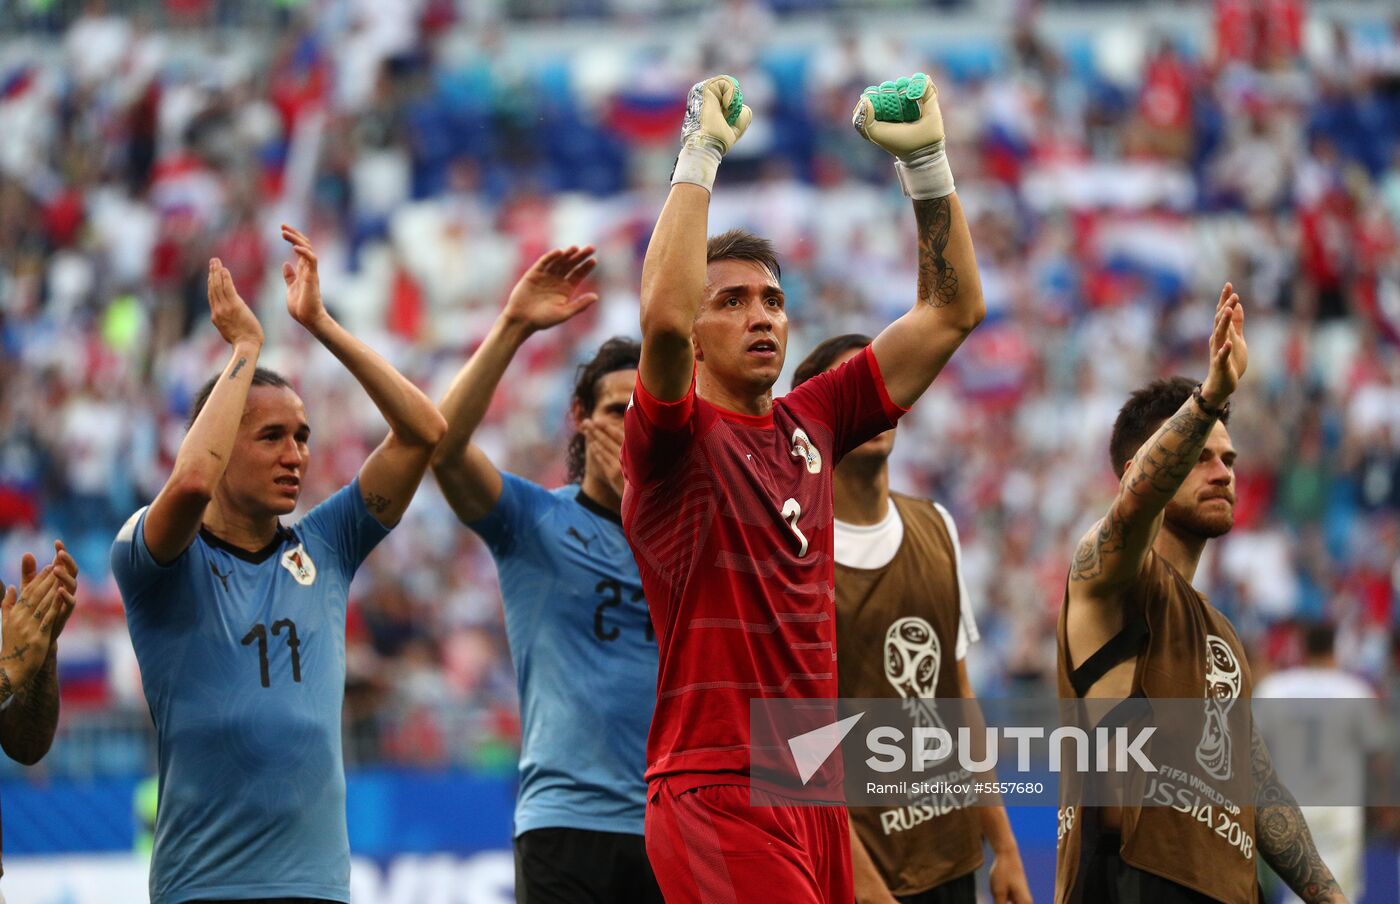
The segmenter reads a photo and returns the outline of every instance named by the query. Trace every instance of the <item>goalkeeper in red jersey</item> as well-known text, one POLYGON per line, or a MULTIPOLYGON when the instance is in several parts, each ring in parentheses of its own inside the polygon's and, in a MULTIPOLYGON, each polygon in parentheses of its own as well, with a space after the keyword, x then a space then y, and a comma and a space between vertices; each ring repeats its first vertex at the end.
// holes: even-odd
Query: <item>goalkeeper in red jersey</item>
POLYGON ((625 431, 623 520, 640 571, 659 645, 657 703, 648 741, 646 840, 649 856, 667 902, 850 902, 853 898, 847 820, 841 807, 803 806, 750 780, 749 702, 754 698, 836 698, 837 690, 834 605, 832 471, 844 454, 889 428, 925 390, 985 313, 972 243, 943 148, 944 131, 935 86, 922 74, 866 90, 854 113, 854 125, 865 137, 895 156, 896 173, 913 203, 918 232, 918 285, 914 306, 850 361, 775 400, 771 390, 783 367, 788 329, 778 261, 768 240, 737 230, 706 240, 710 194, 722 157, 741 137, 751 118, 735 79, 721 75, 691 89, 671 190, 648 247, 641 277, 641 364, 625 431))

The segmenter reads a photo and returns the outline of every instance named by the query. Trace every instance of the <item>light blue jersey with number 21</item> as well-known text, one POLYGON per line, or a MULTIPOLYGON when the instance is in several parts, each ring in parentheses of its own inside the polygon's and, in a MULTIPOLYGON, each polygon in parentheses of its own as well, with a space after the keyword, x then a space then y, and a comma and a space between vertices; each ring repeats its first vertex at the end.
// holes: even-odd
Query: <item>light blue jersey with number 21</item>
POLYGON ((635 560, 623 534, 619 516, 591 500, 574 484, 551 490, 504 472, 501 496, 491 513, 471 526, 487 543, 498 566, 508 639, 517 674, 523 725, 519 792, 513 825, 516 836, 533 829, 560 827, 642 835, 645 806, 646 740, 655 701, 658 652, 635 560))

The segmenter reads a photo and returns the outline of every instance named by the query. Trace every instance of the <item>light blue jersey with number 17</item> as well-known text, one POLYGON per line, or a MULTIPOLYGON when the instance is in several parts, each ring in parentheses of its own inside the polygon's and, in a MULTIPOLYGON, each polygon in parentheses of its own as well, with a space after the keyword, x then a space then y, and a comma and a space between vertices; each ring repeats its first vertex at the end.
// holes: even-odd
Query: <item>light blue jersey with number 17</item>
POLYGON ((191 900, 295 897, 349 902, 349 860, 340 720, 345 680, 345 628, 349 586, 357 567, 388 532, 365 507, 357 480, 328 498, 257 554, 239 549, 204 531, 173 563, 157 565, 144 541, 145 508, 126 522, 111 548, 111 566, 121 594, 159 744, 159 802, 150 877, 151 904, 178 904, 191 900))

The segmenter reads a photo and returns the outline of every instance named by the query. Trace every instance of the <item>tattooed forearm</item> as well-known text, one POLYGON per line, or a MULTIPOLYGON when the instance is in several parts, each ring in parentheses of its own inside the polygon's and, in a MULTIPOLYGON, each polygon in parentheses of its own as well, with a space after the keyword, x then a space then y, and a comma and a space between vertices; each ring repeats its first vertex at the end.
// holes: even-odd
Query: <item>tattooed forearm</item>
POLYGON ((1126 545, 1126 525, 1124 520, 1119 514, 1115 504, 1100 522, 1093 538, 1086 538, 1077 549, 1070 573, 1070 581, 1085 581, 1100 577, 1104 572, 1105 558, 1123 550, 1126 545))
POLYGON ((958 277, 953 265, 943 256, 949 241, 952 222, 951 205, 948 197, 915 201, 914 206, 919 237, 918 270, 918 297, 920 302, 936 307, 942 307, 954 301, 958 291, 958 277))
POLYGON ((382 514, 392 505, 391 500, 384 496, 371 492, 364 493, 364 500, 367 507, 370 511, 376 514, 382 514))
POLYGON ((1320 856, 1296 800, 1278 778, 1263 740, 1256 727, 1253 734, 1251 747, 1252 767, 1256 793, 1256 818, 1258 847, 1264 860, 1306 904, 1334 904, 1345 901, 1342 891, 1320 856))
POLYGON ((9 653, 4 655, 0 655, 0 663, 16 660, 22 660, 29 648, 27 644, 20 644, 9 653))
POLYGON ((1135 463, 1134 473, 1127 486, 1127 491, 1138 497, 1156 496, 1169 498, 1181 484, 1198 460, 1216 419, 1200 413, 1193 400, 1188 400, 1176 414, 1163 425, 1140 452, 1135 463))
POLYGON ((59 685, 57 679, 56 656, 50 655, 36 674, 18 692, 13 703, 0 714, 0 745, 11 758, 25 765, 37 763, 49 750, 56 731, 59 713, 59 685))
POLYGON ((236 379, 248 360, 245 357, 238 360, 230 374, 229 379, 232 380, 236 379))
POLYGON ((1132 464, 1128 478, 1110 509, 1091 535, 1086 536, 1077 548, 1069 576, 1070 583, 1089 582, 1102 587, 1119 583, 1135 575, 1152 540, 1156 519, 1199 459, 1215 420, 1200 411, 1193 400, 1189 399, 1139 450, 1132 464))

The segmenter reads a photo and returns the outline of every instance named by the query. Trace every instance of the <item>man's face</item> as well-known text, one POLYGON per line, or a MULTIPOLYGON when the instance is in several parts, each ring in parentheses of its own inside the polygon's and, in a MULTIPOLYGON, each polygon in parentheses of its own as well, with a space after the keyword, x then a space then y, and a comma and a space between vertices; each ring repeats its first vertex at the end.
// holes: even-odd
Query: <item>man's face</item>
MULTIPOLYGON (((601 439, 585 438, 586 448, 598 442, 606 453, 601 455, 588 454, 585 460, 585 470, 601 469, 599 476, 609 483, 618 484, 621 470, 620 447, 623 435, 625 414, 637 381, 637 371, 632 369, 611 372, 598 379, 596 386, 596 400, 592 411, 583 415, 594 423, 595 430, 606 434, 612 439, 601 439)), ((575 416, 579 421, 579 411, 575 408, 575 416)))
POLYGON ((1233 528, 1235 492, 1234 466, 1236 455, 1225 424, 1216 422, 1197 462, 1166 507, 1164 521, 1178 533, 1209 539, 1224 535, 1233 528))
POLYGON ((769 391, 780 375, 785 357, 788 326, 783 292, 774 276, 761 264, 738 260, 721 260, 708 264, 705 294, 694 324, 693 341, 696 358, 712 377, 733 392, 759 394, 769 391))
POLYGON ((284 515, 294 511, 301 490, 308 458, 309 427, 302 402, 295 392, 286 387, 254 386, 250 389, 230 461, 225 471, 220 489, 238 511, 256 516, 265 514, 284 515))
MULTIPOLYGON (((893 449, 896 429, 892 428, 879 434, 847 454, 842 460, 842 464, 848 461, 855 461, 865 463, 881 463, 888 459, 893 449)), ((827 372, 836 369, 863 351, 863 349, 850 349, 836 358, 827 372)))

